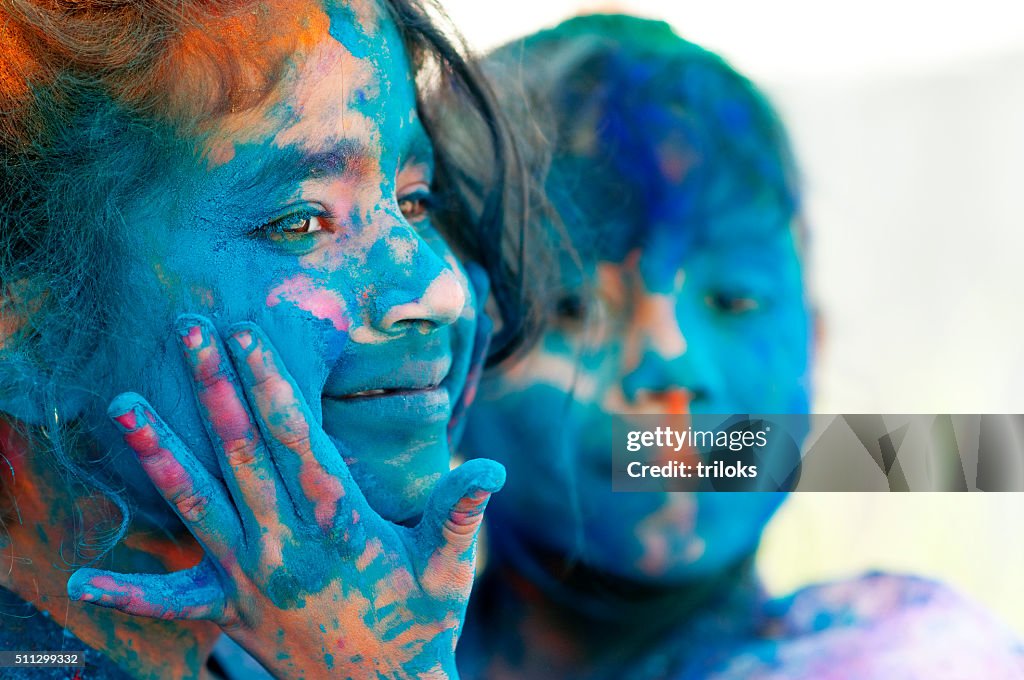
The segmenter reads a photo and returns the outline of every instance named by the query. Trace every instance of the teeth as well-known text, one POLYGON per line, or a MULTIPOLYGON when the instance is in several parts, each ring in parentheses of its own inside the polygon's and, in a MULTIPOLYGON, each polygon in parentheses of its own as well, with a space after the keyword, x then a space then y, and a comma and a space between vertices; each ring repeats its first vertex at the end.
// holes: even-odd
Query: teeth
POLYGON ((411 392, 424 391, 428 391, 436 389, 439 386, 435 384, 422 388, 391 388, 373 389, 356 392, 348 394, 343 398, 374 397, 401 391, 411 392))
POLYGON ((384 389, 373 389, 369 390, 353 393, 349 396, 353 397, 378 396, 386 393, 388 391, 384 389))

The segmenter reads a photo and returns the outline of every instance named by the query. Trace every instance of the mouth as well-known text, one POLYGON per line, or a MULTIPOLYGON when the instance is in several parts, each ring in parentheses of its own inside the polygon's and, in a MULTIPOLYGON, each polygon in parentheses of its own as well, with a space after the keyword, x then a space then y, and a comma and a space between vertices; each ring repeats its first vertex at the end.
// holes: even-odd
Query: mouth
POLYGON ((332 413, 347 413, 354 417, 371 417, 384 418, 382 425, 386 427, 395 427, 406 418, 426 418, 432 421, 435 417, 450 416, 450 401, 448 391, 442 383, 432 383, 424 385, 406 385, 370 388, 334 395, 324 395, 324 405, 333 405, 332 413), (389 421, 390 417, 398 420, 389 421))
POLYGON ((433 423, 447 422, 451 415, 451 398, 444 380, 444 374, 412 378, 405 376, 397 376, 373 381, 369 384, 356 385, 348 389, 325 393, 322 400, 325 410, 325 427, 330 435, 336 423, 346 422, 349 426, 359 423, 360 430, 378 432, 418 431, 420 427, 433 423))
POLYGON ((351 401, 366 400, 398 396, 415 396, 434 392, 440 388, 440 384, 433 384, 422 387, 406 387, 378 388, 368 389, 341 395, 333 396, 328 395, 326 398, 341 401, 351 401))
POLYGON ((322 393, 322 399, 344 403, 406 397, 412 398, 430 395, 446 388, 452 364, 451 356, 434 356, 419 358, 407 357, 397 365, 385 366, 383 361, 376 361, 369 357, 363 357, 358 368, 347 367, 328 377, 322 393))

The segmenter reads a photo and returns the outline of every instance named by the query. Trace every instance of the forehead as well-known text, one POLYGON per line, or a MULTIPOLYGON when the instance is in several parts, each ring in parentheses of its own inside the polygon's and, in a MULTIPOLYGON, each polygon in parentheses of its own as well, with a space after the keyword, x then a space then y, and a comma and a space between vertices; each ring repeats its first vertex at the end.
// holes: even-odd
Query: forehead
POLYGON ((722 186, 694 181, 694 186, 676 186, 655 176, 650 182, 661 184, 662 192, 629 192, 623 190, 624 178, 619 176, 620 187, 613 195, 618 203, 608 201, 610 187, 601 182, 590 183, 598 170, 577 171, 570 191, 560 190, 554 194, 556 204, 585 269, 592 272, 598 262, 618 264, 633 258, 649 284, 673 282, 679 270, 711 259, 725 266, 743 266, 757 259, 777 257, 780 246, 785 252, 794 239, 793 213, 788 204, 771 191, 742 191, 726 178, 722 186), (659 201, 661 205, 650 205, 653 200, 659 201), (674 209, 666 209, 665 204, 674 205, 674 209))
MULTIPOLYGON (((186 61, 200 55, 220 60, 219 68, 236 71, 231 79, 232 87, 257 91, 253 97, 241 92, 230 95, 231 106, 226 112, 199 123, 200 136, 206 140, 204 154, 213 167, 231 161, 239 146, 269 146, 312 154, 343 147, 350 153, 371 149, 379 152, 389 146, 383 142, 422 133, 415 115, 415 91, 409 62, 395 23, 377 1, 323 2, 304 0, 256 6, 252 17, 236 18, 216 27, 225 45, 217 47, 213 56, 198 50, 183 49, 186 61), (265 82, 245 71, 260 68, 273 75, 265 82)), ((182 36, 178 52, 195 40, 209 40, 210 32, 201 37, 182 36)))
POLYGON ((639 250, 645 257, 675 262, 708 248, 723 248, 739 242, 779 238, 779 231, 790 237, 797 199, 791 178, 787 145, 769 107, 747 83, 701 51, 697 55, 677 54, 674 59, 625 49, 595 60, 566 89, 567 94, 557 100, 560 142, 551 177, 551 193, 575 242, 593 259, 616 262, 639 250))

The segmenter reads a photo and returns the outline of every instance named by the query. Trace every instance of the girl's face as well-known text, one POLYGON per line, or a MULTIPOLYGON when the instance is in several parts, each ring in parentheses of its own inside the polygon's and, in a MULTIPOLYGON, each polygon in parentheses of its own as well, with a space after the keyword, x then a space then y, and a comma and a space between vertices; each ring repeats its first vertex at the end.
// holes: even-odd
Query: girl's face
POLYGON ((116 321, 89 365, 83 384, 103 385, 85 415, 101 445, 109 447, 143 511, 158 512, 164 507, 102 413, 111 396, 126 389, 142 393, 216 474, 218 467, 193 402, 174 331, 176 316, 188 312, 209 316, 221 330, 231 323, 251 319, 266 330, 323 426, 340 449, 371 505, 388 519, 406 521, 420 513, 430 488, 450 466, 446 430, 452 405, 464 382, 473 334, 471 293, 463 269, 429 221, 432 145, 418 119, 410 67, 395 25, 373 0, 294 2, 280 12, 281 34, 250 43, 229 30, 244 31, 247 14, 217 38, 231 47, 258 51, 290 46, 278 81, 258 105, 200 122, 198 131, 174 142, 183 151, 142 184, 122 210, 125 226, 118 246, 127 261, 108 290, 116 321))
POLYGON ((806 413, 808 408, 809 315, 799 258, 787 212, 772 197, 726 193, 707 213, 698 233, 688 233, 676 222, 647 216, 646 220, 570 226, 575 242, 585 248, 583 274, 563 280, 567 294, 557 305, 554 325, 524 361, 483 386, 463 440, 466 451, 495 458, 508 467, 508 484, 488 510, 496 531, 508 531, 560 554, 579 557, 592 568, 627 578, 668 583, 708 574, 750 553, 764 525, 781 500, 781 493, 612 493, 611 444, 613 420, 644 414, 806 413), (588 293, 579 283, 593 280, 588 293))

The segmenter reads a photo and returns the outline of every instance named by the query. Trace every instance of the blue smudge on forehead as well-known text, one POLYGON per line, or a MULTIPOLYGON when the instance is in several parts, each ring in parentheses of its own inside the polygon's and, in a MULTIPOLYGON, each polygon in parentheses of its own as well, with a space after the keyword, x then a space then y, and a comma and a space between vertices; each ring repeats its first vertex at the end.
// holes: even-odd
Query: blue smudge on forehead
POLYGON ((620 262, 632 249, 657 250, 682 260, 691 249, 708 241, 764 236, 773 231, 790 227, 799 200, 791 154, 781 125, 763 95, 716 56, 677 38, 671 50, 609 41, 565 76, 564 86, 557 89, 553 106, 558 130, 558 147, 549 180, 549 191, 583 257, 620 262))

